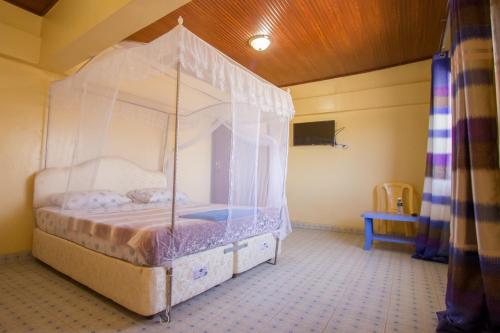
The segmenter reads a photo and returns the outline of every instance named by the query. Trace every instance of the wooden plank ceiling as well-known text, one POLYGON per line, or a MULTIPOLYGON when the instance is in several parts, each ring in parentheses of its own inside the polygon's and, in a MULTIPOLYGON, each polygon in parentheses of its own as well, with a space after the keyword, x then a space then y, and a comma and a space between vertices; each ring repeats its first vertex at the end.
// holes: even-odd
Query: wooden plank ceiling
POLYGON ((14 5, 31 12, 39 16, 43 16, 56 4, 58 0, 5 0, 14 5))
POLYGON ((446 17, 447 0, 195 0, 132 35, 127 39, 142 42, 151 41, 173 28, 177 23, 178 16, 183 16, 185 26, 200 37, 239 63, 276 85, 283 86, 353 74, 430 58, 439 48, 440 39, 446 17), (264 52, 256 52, 248 46, 248 39, 255 34, 270 34, 272 45, 264 52))

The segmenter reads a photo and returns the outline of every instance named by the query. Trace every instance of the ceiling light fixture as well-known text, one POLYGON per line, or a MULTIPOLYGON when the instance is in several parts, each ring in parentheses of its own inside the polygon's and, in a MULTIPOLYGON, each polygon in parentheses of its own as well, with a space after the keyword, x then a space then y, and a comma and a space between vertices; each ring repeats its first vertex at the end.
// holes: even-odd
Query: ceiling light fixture
POLYGON ((267 35, 256 35, 249 39, 249 45, 254 49, 257 51, 262 51, 266 50, 269 46, 271 42, 269 36, 267 35))

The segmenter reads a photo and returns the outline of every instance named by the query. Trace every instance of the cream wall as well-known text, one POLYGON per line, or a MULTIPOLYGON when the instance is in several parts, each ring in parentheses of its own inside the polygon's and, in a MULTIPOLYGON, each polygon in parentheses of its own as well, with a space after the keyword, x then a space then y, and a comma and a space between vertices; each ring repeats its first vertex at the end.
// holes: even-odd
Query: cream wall
POLYGON ((190 199, 196 202, 201 202, 206 203, 210 202, 211 186, 212 150, 212 141, 210 135, 195 144, 179 151, 177 161, 177 182, 178 190, 187 194, 190 199))
POLYGON ((157 20, 190 1, 188 0, 59 0, 49 12, 44 16, 41 35, 43 39, 40 54, 40 64, 45 68, 60 72, 65 71, 107 48, 125 39, 130 35, 157 20))
POLYGON ((37 64, 39 60, 41 43, 41 38, 42 18, 27 11, 25 11, 7 2, 0 0, 0 54, 23 61, 28 63, 37 64))
POLYGON ((31 237, 34 218, 32 209, 33 175, 39 169, 41 156, 42 134, 49 82, 57 76, 24 63, 9 59, 0 56, 0 159, 1 163, 0 182, 0 254, 22 251, 31 248, 31 237))
POLYGON ((363 227, 360 215, 364 210, 371 209, 373 204, 373 189, 377 184, 387 181, 403 181, 412 184, 421 194, 425 169, 426 143, 430 94, 430 61, 419 62, 368 73, 290 87, 297 113, 294 122, 304 122, 326 120, 335 120, 337 129, 345 126, 344 131, 337 137, 338 142, 348 144, 349 150, 337 149, 327 146, 290 146, 287 185, 288 203, 292 222, 335 227, 343 229, 359 229, 363 227))

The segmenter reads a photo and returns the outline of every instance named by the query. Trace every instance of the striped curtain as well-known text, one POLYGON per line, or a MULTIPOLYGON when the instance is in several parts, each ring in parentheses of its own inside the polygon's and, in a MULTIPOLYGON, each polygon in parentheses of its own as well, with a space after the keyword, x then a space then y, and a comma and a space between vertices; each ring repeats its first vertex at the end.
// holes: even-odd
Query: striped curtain
POLYGON ((499 78, 495 76, 492 36, 491 17, 498 14, 498 7, 491 6, 495 13, 490 10, 490 0, 450 0, 450 9, 452 48, 452 57, 451 61, 453 94, 452 105, 453 128, 452 195, 451 241, 446 299, 447 310, 438 314, 439 319, 438 332, 500 332, 500 179, 496 90, 495 83, 499 78))
POLYGON ((416 242, 416 254, 412 257, 446 263, 448 258, 450 230, 449 225, 450 221, 451 169, 451 119, 449 98, 450 82, 450 59, 446 53, 440 53, 433 56, 432 69, 431 108, 429 123, 426 174, 416 242))
MULTIPOLYGON (((500 0, 491 0, 490 3, 491 8, 490 8, 492 31, 493 52, 496 83, 497 114, 498 133, 500 133, 500 85, 499 81, 500 75, 500 0)), ((500 152, 500 143, 498 147, 500 152)))

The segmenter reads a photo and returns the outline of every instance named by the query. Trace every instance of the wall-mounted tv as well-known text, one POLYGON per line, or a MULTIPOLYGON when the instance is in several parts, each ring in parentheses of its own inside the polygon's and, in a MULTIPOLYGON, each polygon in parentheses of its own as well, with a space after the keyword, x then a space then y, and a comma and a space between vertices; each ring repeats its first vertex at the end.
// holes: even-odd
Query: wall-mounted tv
POLYGON ((310 122, 304 123, 295 123, 293 126, 293 142, 294 146, 311 145, 334 145, 335 131, 335 123, 334 119, 329 121, 310 122))

